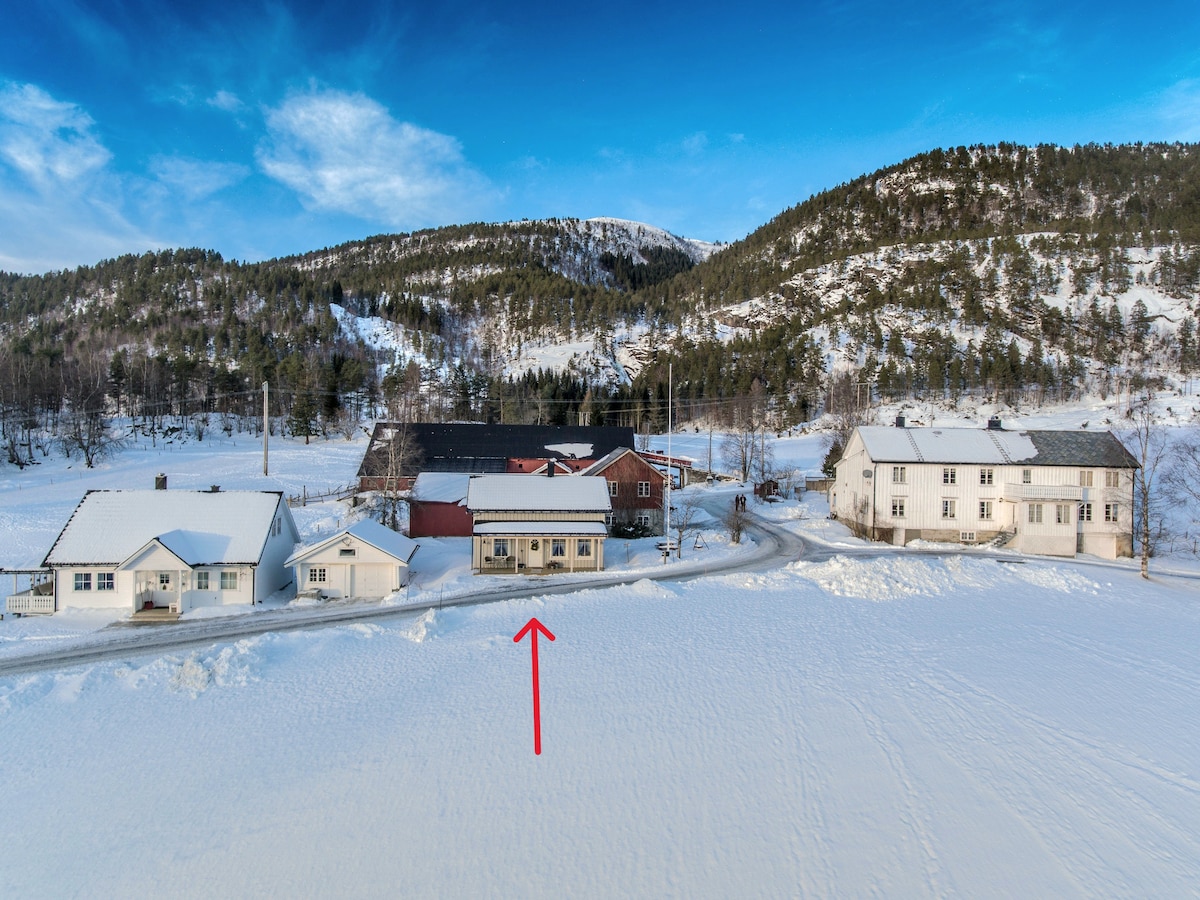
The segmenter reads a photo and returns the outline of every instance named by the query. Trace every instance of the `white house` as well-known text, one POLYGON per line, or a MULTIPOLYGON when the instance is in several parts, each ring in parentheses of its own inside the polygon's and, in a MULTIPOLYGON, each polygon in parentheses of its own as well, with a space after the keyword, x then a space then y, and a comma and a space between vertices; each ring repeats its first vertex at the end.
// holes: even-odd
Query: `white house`
POLYGON ((548 475, 544 477, 519 474, 473 476, 468 484, 467 507, 473 517, 472 566, 476 572, 540 573, 550 570, 602 570, 606 523, 611 510, 608 482, 604 477, 548 475))
POLYGON ((297 586, 302 591, 314 591, 327 598, 382 598, 400 589, 406 584, 410 561, 420 546, 416 542, 373 520, 363 519, 343 529, 324 541, 299 549, 286 560, 285 565, 295 568, 297 586))
POLYGON ((1081 552, 1108 558, 1132 555, 1133 481, 1137 462, 1111 432, 1006 430, 993 418, 986 429, 904 427, 900 418, 896 427, 862 426, 855 429, 836 467, 836 478, 830 492, 831 513, 870 537, 900 545, 916 539, 978 543, 998 538, 1012 548, 1031 553, 1068 556, 1081 552))
POLYGON ((89 491, 80 502, 42 564, 54 571, 54 610, 70 607, 147 609, 164 608, 181 613, 196 607, 253 604, 290 584, 291 574, 284 564, 299 537, 296 526, 281 492, 223 491, 215 490, 201 492, 157 490, 89 491))

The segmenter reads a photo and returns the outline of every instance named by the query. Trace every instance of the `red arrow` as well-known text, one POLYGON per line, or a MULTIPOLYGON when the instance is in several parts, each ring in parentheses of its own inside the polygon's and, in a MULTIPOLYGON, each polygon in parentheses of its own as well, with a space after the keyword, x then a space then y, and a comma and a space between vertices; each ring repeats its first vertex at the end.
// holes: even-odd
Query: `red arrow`
POLYGON ((531 640, 534 742, 535 755, 540 755, 541 751, 540 718, 540 698, 537 636, 539 631, 552 642, 556 637, 534 616, 527 623, 514 637, 514 642, 519 642, 529 633, 531 640))

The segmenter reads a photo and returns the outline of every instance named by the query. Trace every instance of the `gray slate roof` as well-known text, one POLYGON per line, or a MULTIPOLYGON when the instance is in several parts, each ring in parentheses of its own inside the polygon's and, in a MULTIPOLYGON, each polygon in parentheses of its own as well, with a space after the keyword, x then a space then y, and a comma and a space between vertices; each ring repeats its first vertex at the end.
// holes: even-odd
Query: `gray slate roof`
POLYGON ((1138 463, 1111 432, 1067 431, 1013 431, 1001 429, 935 428, 899 428, 887 426, 859 426, 858 432, 872 460, 880 462, 963 464, 1073 466, 1112 468, 1136 468, 1138 463))

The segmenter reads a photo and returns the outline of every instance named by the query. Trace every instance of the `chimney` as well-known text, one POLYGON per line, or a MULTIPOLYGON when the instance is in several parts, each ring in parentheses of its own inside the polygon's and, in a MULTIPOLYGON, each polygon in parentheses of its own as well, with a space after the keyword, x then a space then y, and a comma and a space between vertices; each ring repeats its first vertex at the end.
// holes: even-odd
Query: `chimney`
POLYGON ((167 475, 163 473, 160 473, 155 476, 155 490, 167 490, 167 475))
POLYGON ((906 418, 902 415, 897 415, 895 419, 895 427, 900 428, 906 428, 906 418))
POLYGON ((556 461, 552 458, 548 460, 547 469, 547 477, 553 477, 556 465, 556 461))
POLYGON ((988 419, 987 426, 987 430, 1002 430, 1001 419, 997 416, 993 416, 988 419))
POLYGON ((210 493, 220 493, 220 485, 210 485, 210 493))

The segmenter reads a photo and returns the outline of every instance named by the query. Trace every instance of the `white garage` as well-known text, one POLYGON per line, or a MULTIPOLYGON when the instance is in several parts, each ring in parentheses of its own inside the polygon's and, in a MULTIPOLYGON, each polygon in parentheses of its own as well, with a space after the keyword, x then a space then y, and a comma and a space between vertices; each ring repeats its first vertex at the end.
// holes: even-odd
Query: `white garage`
POLYGON ((301 593, 309 592, 328 599, 347 598, 379 599, 399 590, 407 583, 410 561, 420 545, 410 539, 372 520, 362 520, 338 532, 328 539, 296 551, 284 564, 294 567, 297 590, 301 593))

